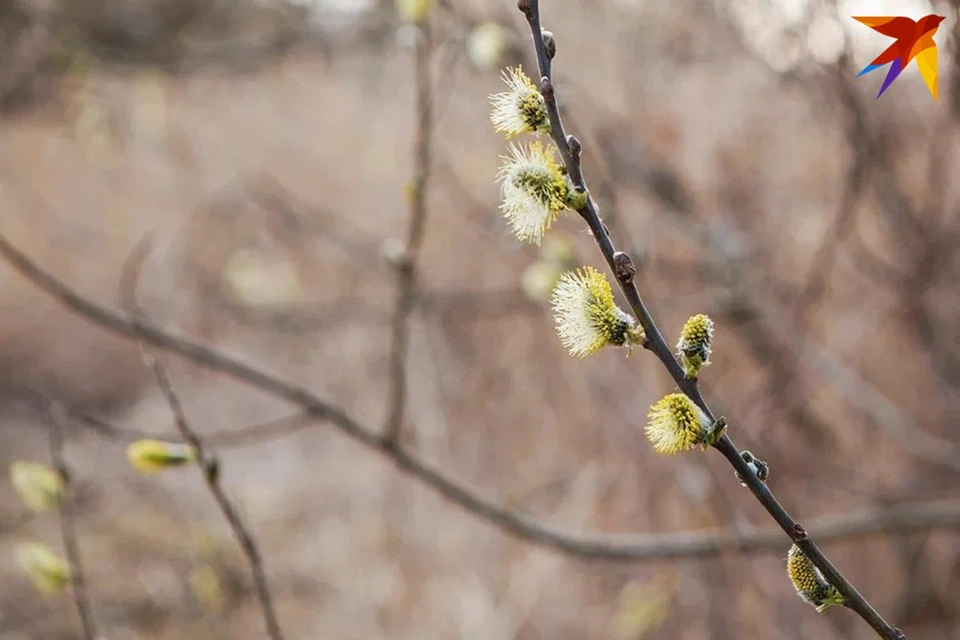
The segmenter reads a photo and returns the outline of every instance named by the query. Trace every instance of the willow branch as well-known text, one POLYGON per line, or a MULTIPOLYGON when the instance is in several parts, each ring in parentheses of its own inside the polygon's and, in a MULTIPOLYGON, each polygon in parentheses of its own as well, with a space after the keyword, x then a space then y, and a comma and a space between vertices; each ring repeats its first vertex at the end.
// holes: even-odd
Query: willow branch
POLYGON ((161 361, 150 352, 141 337, 141 319, 143 314, 136 297, 136 284, 139 278, 139 271, 149 243, 142 241, 134 250, 124 269, 121 281, 121 299, 124 305, 133 316, 132 329, 142 352, 144 362, 154 375, 159 388, 171 411, 177 430, 184 441, 193 447, 207 487, 235 536, 249 564, 257 596, 268 635, 273 640, 285 640, 275 610, 260 551, 255 539, 221 485, 218 460, 208 452, 204 443, 188 422, 183 406, 161 361))
POLYGON ((410 204, 406 243, 403 253, 397 263, 398 279, 397 299, 392 324, 391 338, 389 403, 383 438, 390 443, 396 443, 404 420, 407 391, 407 375, 406 370, 410 328, 410 317, 416 303, 417 293, 417 261, 422 243, 427 217, 427 190, 431 165, 431 138, 433 126, 433 96, 430 69, 432 45, 429 21, 425 20, 419 27, 419 37, 415 46, 414 62, 416 82, 416 124, 413 156, 414 178, 408 195, 410 204))
MULTIPOLYGON (((578 212, 588 225, 603 256, 616 278, 625 297, 645 332, 647 340, 645 345, 663 364, 680 390, 693 400, 712 420, 716 420, 699 391, 697 379, 688 379, 666 343, 644 303, 634 282, 636 270, 628 255, 617 251, 600 217, 598 208, 589 193, 581 168, 581 143, 573 136, 568 136, 564 129, 552 80, 552 60, 556 53, 555 38, 545 38, 541 26, 538 0, 519 0, 518 7, 524 14, 530 26, 541 78, 541 92, 545 100, 551 124, 551 134, 559 150, 568 174, 576 188, 588 194, 586 205, 578 212)), ((763 481, 754 474, 729 436, 724 434, 714 446, 730 463, 762 506, 788 536, 820 570, 828 581, 845 597, 845 604, 867 622, 881 637, 893 640, 905 638, 903 633, 885 621, 879 614, 822 552, 804 528, 790 516, 763 481)))
POLYGON ((74 499, 71 474, 64 455, 64 428, 57 413, 58 407, 53 406, 47 400, 46 407, 49 424, 49 449, 53 464, 64 481, 65 487, 59 506, 59 519, 63 546, 70 568, 72 591, 84 634, 85 640, 97 640, 98 636, 92 612, 92 607, 87 588, 84 568, 81 557, 75 524, 74 499))

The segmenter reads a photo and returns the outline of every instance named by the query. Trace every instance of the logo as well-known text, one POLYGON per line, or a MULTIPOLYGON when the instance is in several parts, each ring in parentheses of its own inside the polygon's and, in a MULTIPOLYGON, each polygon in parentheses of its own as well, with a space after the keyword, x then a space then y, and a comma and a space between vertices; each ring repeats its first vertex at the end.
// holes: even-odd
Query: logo
POLYGON ((938 99, 937 76, 938 78, 937 49, 933 37, 944 17, 932 14, 915 21, 906 17, 855 17, 853 18, 882 34, 897 40, 885 50, 865 68, 859 73, 858 77, 889 64, 890 68, 878 94, 878 99, 912 60, 916 59, 919 70, 935 100, 938 99))

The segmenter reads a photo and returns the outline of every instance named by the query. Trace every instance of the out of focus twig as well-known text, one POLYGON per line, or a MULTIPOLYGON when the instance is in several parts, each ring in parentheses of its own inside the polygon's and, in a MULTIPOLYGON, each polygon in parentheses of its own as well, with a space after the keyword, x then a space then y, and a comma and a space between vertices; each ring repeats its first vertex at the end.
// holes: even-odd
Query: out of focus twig
MULTIPOLYGON (((400 470, 475 516, 519 538, 583 559, 633 561, 702 556, 735 551, 782 550, 781 534, 775 532, 745 533, 726 530, 655 535, 589 535, 557 529, 528 516, 511 511, 483 497, 475 490, 399 447, 386 445, 378 433, 361 425, 340 409, 304 389, 220 351, 140 319, 135 319, 86 299, 34 263, 0 234, 0 253, 16 270, 67 308, 87 320, 119 335, 180 355, 199 365, 222 373, 302 408, 302 417, 317 421, 328 421, 351 438, 386 457, 400 470)), ((824 541, 871 533, 900 533, 937 527, 960 528, 960 504, 950 502, 864 510, 812 522, 809 530, 824 541)))
POLYGON ((395 259, 398 278, 397 299, 392 324, 389 368, 390 382, 386 422, 383 435, 385 442, 392 444, 397 442, 404 421, 407 390, 407 357, 410 335, 410 317, 415 305, 417 294, 417 261, 424 234, 427 215, 427 194, 431 165, 431 141, 433 125, 433 96, 430 70, 432 46, 429 18, 420 23, 414 58, 416 85, 416 124, 413 148, 414 177, 407 194, 410 205, 406 242, 402 254, 395 259))
POLYGON ((206 484, 211 494, 235 535, 249 564, 268 635, 273 640, 285 640, 275 610, 260 551, 255 538, 243 521, 239 513, 220 484, 219 462, 206 448, 203 442, 189 423, 182 405, 165 368, 158 358, 154 356, 139 337, 140 323, 143 313, 136 296, 136 288, 142 263, 150 244, 148 236, 136 246, 126 264, 121 277, 120 296, 123 305, 133 318, 132 326, 146 366, 151 370, 174 418, 176 427, 183 440, 193 447, 206 484))
POLYGON ((49 425, 49 448, 52 462, 64 483, 64 490, 59 505, 59 517, 61 533, 64 549, 70 568, 72 591, 84 634, 85 640, 97 640, 98 636, 92 612, 92 608, 87 588, 84 568, 81 557, 75 526, 74 497, 72 491, 72 478, 64 454, 64 430, 58 412, 60 408, 47 401, 46 408, 49 425))

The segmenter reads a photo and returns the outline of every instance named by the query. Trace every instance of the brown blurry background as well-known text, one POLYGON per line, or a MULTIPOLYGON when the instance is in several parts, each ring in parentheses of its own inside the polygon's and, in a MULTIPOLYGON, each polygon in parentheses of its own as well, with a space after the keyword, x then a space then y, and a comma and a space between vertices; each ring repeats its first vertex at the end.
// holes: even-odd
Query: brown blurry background
MULTIPOLYGON (((704 393, 739 445, 771 463, 771 488, 800 521, 866 507, 956 497, 960 486, 960 272, 956 248, 960 233, 960 69, 955 58, 956 3, 674 2, 567 0, 542 3, 544 25, 557 36, 556 83, 568 129, 583 141, 586 176, 616 242, 634 254, 641 292, 669 341, 693 313, 708 312, 717 324, 713 365, 702 375, 704 393), (940 100, 932 100, 914 64, 876 101, 882 73, 854 77, 888 42, 848 16, 933 13, 948 16, 940 28, 940 100)), ((406 235, 415 125, 413 27, 402 25, 392 2, 215 0, 0 0, 0 219, 3 235, 86 297, 116 308, 122 264, 145 233, 155 238, 138 285, 148 317, 315 391, 374 430, 387 411, 390 326, 397 281, 388 257, 406 235)), ((498 211, 497 165, 506 143, 489 126, 487 95, 502 89, 497 72, 510 63, 534 69, 526 25, 510 0, 445 0, 431 13, 434 129, 418 295, 411 322, 404 446, 501 503, 572 531, 659 533, 719 527, 750 531, 773 524, 716 453, 658 457, 641 433, 648 407, 673 386, 649 353, 607 350, 581 362, 564 354, 537 286, 544 253, 512 239, 498 211), (490 56, 475 28, 490 21, 502 27, 503 51, 490 56)), ((713 558, 635 563, 581 561, 518 540, 451 504, 330 426, 288 423, 269 439, 230 441, 214 435, 288 415, 293 407, 170 356, 165 360, 192 422, 221 460, 224 486, 257 537, 287 639, 871 638, 867 625, 842 608, 819 615, 795 596, 785 572, 786 549, 713 558)), ((140 476, 125 461, 126 436, 106 437, 71 418, 66 449, 77 496, 77 528, 94 614, 105 639, 265 638, 245 560, 195 469, 140 476)), ((134 345, 70 314, 3 263, 0 269, 0 463, 49 458, 42 395, 131 432, 174 435, 170 412, 134 345)), ((960 537, 943 529, 829 542, 824 550, 876 607, 914 639, 960 638, 960 537)), ((44 598, 13 561, 16 544, 31 539, 61 550, 56 513, 27 516, 6 478, 0 485, 0 639, 82 638, 70 592, 44 598)), ((584 227, 572 214, 557 223, 546 257, 568 247, 575 263, 603 264, 584 227)))

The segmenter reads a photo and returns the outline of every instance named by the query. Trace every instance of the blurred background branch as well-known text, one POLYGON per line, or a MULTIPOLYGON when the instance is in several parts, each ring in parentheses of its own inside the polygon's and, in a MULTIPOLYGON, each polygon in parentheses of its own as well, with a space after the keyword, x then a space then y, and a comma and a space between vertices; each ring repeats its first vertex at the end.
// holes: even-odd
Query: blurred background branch
POLYGON ((404 422, 407 391, 407 354, 409 349, 411 316, 417 297, 417 284, 418 258, 426 227, 428 211, 428 188, 431 169, 431 142, 434 109, 433 86, 430 69, 432 62, 432 39, 429 20, 423 20, 415 27, 414 60, 416 106, 412 162, 414 174, 406 193, 409 205, 406 242, 392 258, 398 277, 397 296, 392 323, 389 369, 391 379, 383 438, 387 443, 396 444, 404 422))
POLYGON ((54 467, 64 482, 64 490, 59 502, 59 513, 61 536, 70 569, 70 581, 74 599, 85 640, 98 640, 98 636, 92 607, 86 584, 85 570, 77 537, 74 510, 74 498, 71 494, 71 473, 64 454, 64 429, 61 422, 62 418, 57 414, 62 408, 47 402, 45 407, 49 423, 49 443, 51 459, 54 467))

